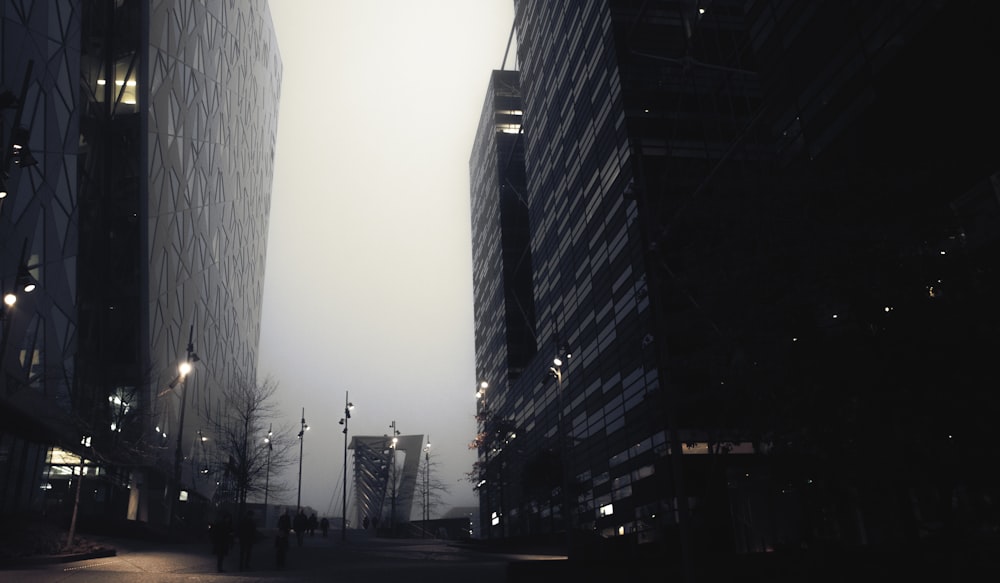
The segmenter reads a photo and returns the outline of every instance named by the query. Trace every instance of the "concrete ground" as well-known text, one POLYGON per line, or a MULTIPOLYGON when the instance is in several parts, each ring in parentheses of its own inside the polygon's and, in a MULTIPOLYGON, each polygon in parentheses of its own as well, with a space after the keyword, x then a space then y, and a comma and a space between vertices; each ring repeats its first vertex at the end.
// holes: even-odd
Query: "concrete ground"
POLYGON ((225 572, 219 573, 208 542, 203 540, 184 543, 171 543, 92 537, 104 547, 104 552, 73 555, 39 557, 0 565, 0 580, 30 583, 66 582, 78 583, 227 581, 232 582, 333 580, 339 583, 393 583, 448 582, 507 583, 510 563, 527 561, 559 561, 565 557, 543 554, 490 551, 436 539, 381 539, 368 536, 364 533, 350 531, 346 541, 342 541, 338 531, 325 538, 320 535, 305 537, 301 548, 292 540, 285 567, 279 569, 275 563, 274 539, 269 532, 253 549, 250 568, 241 572, 238 568, 238 549, 235 545, 224 561, 225 572))

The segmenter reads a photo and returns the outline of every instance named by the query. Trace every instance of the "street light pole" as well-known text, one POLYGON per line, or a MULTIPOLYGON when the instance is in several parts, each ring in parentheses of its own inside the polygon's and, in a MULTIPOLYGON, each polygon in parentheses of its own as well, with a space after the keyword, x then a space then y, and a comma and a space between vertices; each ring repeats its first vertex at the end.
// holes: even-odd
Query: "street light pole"
POLYGON ((486 533, 486 538, 490 540, 492 532, 492 507, 490 497, 491 482, 489 475, 489 457, 491 446, 491 439, 489 426, 490 418, 486 394, 490 384, 486 381, 481 381, 476 392, 479 419, 483 427, 481 445, 484 450, 484 462, 480 475, 480 486, 484 489, 486 513, 485 520, 482 510, 482 503, 480 510, 480 531, 486 533))
POLYGON ((170 386, 175 386, 179 378, 181 386, 181 403, 175 451, 173 474, 173 491, 168 504, 168 514, 167 518, 168 524, 173 525, 174 506, 180 493, 181 479, 181 471, 183 456, 183 432, 185 416, 187 391, 186 386, 186 378, 193 368, 192 364, 200 360, 193 348, 193 323, 189 331, 189 340, 187 347, 186 359, 178 366, 179 376, 170 386))
POLYGON ((348 420, 352 417, 350 412, 354 406, 349 400, 349 392, 345 392, 345 401, 344 416, 339 422, 344 425, 343 433, 344 437, 343 479, 342 510, 342 541, 346 541, 346 522, 347 500, 347 490, 348 486, 347 475, 347 458, 348 436, 348 420))
POLYGON ((395 524, 396 514, 396 498, 397 494, 396 489, 396 474, 397 470, 396 465, 396 446, 398 442, 398 436, 400 433, 396 428, 396 423, 394 419, 389 427, 392 429, 391 448, 391 472, 390 476, 391 482, 391 506, 390 525, 392 537, 396 534, 395 524))
MULTIPOLYGON (((557 356, 553 360, 553 365, 550 369, 550 373, 557 380, 557 405, 558 409, 557 424, 557 429, 559 433, 559 444, 563 466, 562 477, 563 511, 566 530, 567 557, 571 555, 573 543, 573 512, 571 508, 571 500, 569 492, 570 452, 569 447, 567 447, 566 432, 564 428, 563 397, 563 374, 562 367, 564 363, 561 357, 557 356)), ((572 356, 568 353, 563 356, 568 360, 572 356)))
POLYGON ((429 461, 429 453, 431 446, 430 440, 428 434, 428 441, 424 449, 425 457, 425 464, 424 468, 425 472, 424 481, 424 526, 422 530, 425 538, 428 526, 430 513, 429 505, 430 501, 429 461))
POLYGON ((304 416, 304 408, 303 406, 301 419, 300 432, 297 434, 300 442, 299 469, 298 480, 297 510, 296 514, 297 516, 301 509, 301 495, 302 473, 302 465, 304 442, 304 434, 310 428, 306 423, 304 416))
POLYGON ((268 448, 266 464, 265 485, 264 505, 263 514, 263 524, 268 524, 267 519, 268 505, 269 483, 270 459, 273 446, 272 441, 273 433, 272 429, 274 424, 269 424, 269 429, 265 442, 268 448))

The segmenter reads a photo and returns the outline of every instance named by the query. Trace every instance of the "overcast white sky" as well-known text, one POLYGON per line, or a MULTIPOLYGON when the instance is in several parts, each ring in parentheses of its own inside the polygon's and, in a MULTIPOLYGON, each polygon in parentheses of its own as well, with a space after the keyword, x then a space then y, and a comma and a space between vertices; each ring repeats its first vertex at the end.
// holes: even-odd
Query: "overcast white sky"
MULTIPOLYGON (((469 191, 469 158, 491 71, 501 68, 513 20, 513 0, 269 0, 284 68, 268 244, 259 375, 277 382, 282 417, 297 430, 302 407, 310 429, 303 448, 302 504, 339 517, 343 451, 341 419, 347 390, 356 407, 350 422, 350 435, 383 435, 394 420, 401 434, 429 434, 439 480, 451 489, 442 508, 479 503, 465 477, 476 457, 467 447, 476 432, 469 191)), ((298 465, 283 478, 293 488, 289 503, 294 504, 298 465)))

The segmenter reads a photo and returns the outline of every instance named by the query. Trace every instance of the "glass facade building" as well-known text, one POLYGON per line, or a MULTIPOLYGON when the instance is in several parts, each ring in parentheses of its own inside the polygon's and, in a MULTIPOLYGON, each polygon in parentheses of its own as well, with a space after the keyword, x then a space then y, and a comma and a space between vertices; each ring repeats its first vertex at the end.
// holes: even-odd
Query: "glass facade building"
POLYGON ((3 495, 3 513, 25 508, 50 513, 66 512, 68 485, 81 456, 89 460, 86 476, 98 476, 82 501, 81 512, 158 523, 197 514, 192 506, 210 499, 215 488, 212 447, 200 437, 222 405, 217 387, 255 381, 273 166, 282 66, 267 1, 205 3, 187 0, 106 2, 82 0, 56 4, 2 4, 3 88, 17 96, 15 108, 3 109, 5 142, 13 124, 26 130, 36 166, 6 168, 10 195, 2 201, 4 286, 8 286, 22 263, 39 283, 29 299, 4 312, 3 416, 23 419, 2 429, 2 473, 31 486, 3 495), (181 502, 165 502, 164 489, 176 471, 179 466, 181 502), (192 373, 179 383, 178 365, 186 359, 198 360, 192 373))
MULTIPOLYGON (((475 331, 477 373, 486 385, 477 387, 477 404, 478 434, 474 443, 483 458, 477 467, 480 483, 476 486, 482 500, 494 500, 501 505, 502 490, 495 487, 493 476, 500 472, 502 460, 492 454, 496 447, 495 441, 509 430, 493 408, 493 395, 502 395, 506 387, 517 381, 536 353, 534 303, 532 291, 532 269, 524 156, 524 142, 521 130, 522 108, 517 71, 496 70, 492 74, 470 164, 472 191, 471 202, 472 218, 475 331)), ((491 524, 492 503, 481 504, 480 525, 491 524)))
MULTIPOLYGON (((944 430, 981 405, 995 412, 998 400, 980 389, 990 374, 979 356, 998 344, 997 334, 976 321, 996 322, 995 238, 983 226, 996 224, 997 149, 988 136, 998 114, 982 73, 997 41, 982 28, 998 21, 992 8, 977 24, 961 23, 969 3, 918 4, 757 1, 551 2, 515 1, 519 70, 501 72, 519 92, 529 246, 535 355, 510 375, 502 290, 513 288, 500 262, 505 226, 499 221, 503 160, 494 74, 474 147, 472 189, 477 375, 488 384, 479 407, 479 494, 485 537, 564 537, 574 551, 601 546, 687 553, 765 551, 802 545, 891 543, 916 534, 948 488, 976 488, 980 502, 990 499, 990 486, 971 468, 961 485, 931 486, 927 474, 951 475, 944 430), (927 62, 941 79, 916 92, 909 80, 919 76, 927 62), (977 140, 964 139, 946 112, 956 111, 977 140), (948 281, 963 303, 942 301, 948 281), (909 415, 932 422, 933 430, 901 419, 909 415), (885 464, 884 448, 907 452, 885 464), (908 487, 920 511, 906 506, 908 487)), ((973 469, 993 431, 968 433, 963 463, 973 469)))

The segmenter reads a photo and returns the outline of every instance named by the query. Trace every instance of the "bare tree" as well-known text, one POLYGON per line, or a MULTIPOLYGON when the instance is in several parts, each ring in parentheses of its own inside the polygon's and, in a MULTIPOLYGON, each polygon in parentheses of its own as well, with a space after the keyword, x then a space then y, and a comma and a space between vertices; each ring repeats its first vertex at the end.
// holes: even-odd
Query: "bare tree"
POLYGON ((274 421, 279 417, 274 397, 279 385, 269 378, 260 384, 239 380, 222 390, 223 406, 211 421, 215 440, 214 447, 218 470, 222 472, 215 498, 218 503, 236 503, 241 515, 248 498, 268 495, 272 498, 287 491, 286 484, 273 479, 293 463, 292 451, 296 442, 291 427, 275 427, 274 421))
POLYGON ((425 449, 419 468, 419 476, 416 486, 416 494, 420 497, 418 503, 422 511, 422 519, 425 523, 430 520, 434 510, 442 504, 444 496, 450 489, 437 478, 437 469, 438 465, 429 449, 425 449))

